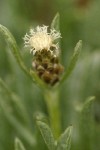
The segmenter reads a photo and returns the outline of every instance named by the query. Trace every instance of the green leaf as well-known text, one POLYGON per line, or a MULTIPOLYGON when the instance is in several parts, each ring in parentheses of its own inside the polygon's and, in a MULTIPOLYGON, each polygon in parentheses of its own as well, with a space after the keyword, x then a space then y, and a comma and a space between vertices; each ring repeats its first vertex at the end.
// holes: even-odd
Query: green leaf
POLYGON ((30 75, 35 79, 36 83, 40 84, 38 85, 42 87, 42 89, 46 89, 47 87, 47 86, 37 75, 31 68, 30 71, 30 75))
POLYGON ((71 139, 72 131, 73 127, 71 126, 69 127, 68 127, 65 131, 60 137, 58 140, 57 146, 57 150, 70 150, 71 144, 71 139))
POLYGON ((21 99, 7 87, 6 83, 0 78, 0 89, 3 94, 4 92, 4 96, 6 96, 10 99, 8 100, 13 103, 15 107, 17 107, 16 111, 17 109, 18 111, 17 112, 21 115, 23 119, 27 124, 30 123, 29 117, 27 112, 24 106, 24 104, 23 104, 21 99))
POLYGON ((16 130, 26 141, 27 142, 31 145, 34 146, 36 144, 36 140, 34 136, 29 129, 22 124, 20 122, 13 114, 12 108, 7 106, 9 105, 3 100, 5 99, 1 100, 0 101, 0 106, 2 109, 4 116, 5 114, 6 119, 7 119, 14 129, 16 129, 16 130))
POLYGON ((19 65, 22 70, 27 74, 29 78, 31 78, 32 81, 37 84, 41 87, 41 84, 40 86, 38 82, 37 81, 37 79, 35 82, 36 75, 32 74, 32 76, 30 72, 28 69, 24 63, 24 62, 20 53, 19 49, 15 40, 13 36, 7 28, 0 24, 0 31, 4 37, 5 40, 8 44, 12 53, 19 65))
POLYGON ((78 60, 82 47, 82 41, 80 40, 77 44, 76 46, 73 54, 71 60, 67 69, 64 75, 61 80, 61 84, 63 82, 69 77, 73 70, 78 60))
POLYGON ((82 149, 86 149, 90 150, 93 149, 92 144, 93 146, 94 138, 95 131, 94 128, 94 124, 93 111, 92 113, 93 109, 92 108, 94 100, 95 100, 95 97, 93 96, 91 97, 89 97, 84 104, 81 110, 80 115, 80 127, 79 125, 80 133, 80 146, 85 148, 81 149, 84 150, 82 149))
POLYGON ((82 111, 83 114, 86 114, 90 112, 90 110, 91 106, 95 99, 95 97, 93 96, 91 97, 89 97, 84 104, 81 111, 82 111))
POLYGON ((43 122, 39 121, 37 121, 37 124, 41 133, 46 144, 49 150, 55 150, 55 141, 51 130, 47 124, 43 122))
MULTIPOLYGON (((91 113, 93 112, 91 110, 92 110, 92 105, 95 99, 95 97, 93 96, 88 98, 85 102, 81 110, 81 116, 80 117, 81 117, 81 120, 82 121, 81 124, 83 126, 87 128, 89 124, 89 126, 91 126, 91 119, 93 119, 93 117, 91 113), (92 118, 91 117, 92 117, 92 118), (87 125, 86 124, 87 124, 87 125)), ((88 129, 87 130, 88 130, 88 129)))
MULTIPOLYGON (((58 12, 53 19, 51 23, 51 29, 55 29, 56 31, 60 32, 60 16, 58 12)), ((56 39, 57 44, 58 42, 58 44, 60 48, 60 46, 61 41, 59 37, 58 39, 56 39)), ((59 49, 59 53, 61 53, 60 49, 59 49)))
POLYGON ((30 76, 29 71, 25 65, 20 53, 19 49, 15 40, 13 36, 7 28, 0 24, 0 31, 4 37, 5 40, 8 44, 10 48, 13 55, 21 68, 26 74, 30 76))
POLYGON ((17 138, 15 140, 15 150, 25 150, 25 149, 21 141, 17 138))
POLYGON ((60 30, 59 28, 60 24, 59 26, 60 22, 59 24, 60 20, 60 16, 59 13, 57 13, 52 21, 51 26, 51 28, 56 30, 59 31, 60 30))

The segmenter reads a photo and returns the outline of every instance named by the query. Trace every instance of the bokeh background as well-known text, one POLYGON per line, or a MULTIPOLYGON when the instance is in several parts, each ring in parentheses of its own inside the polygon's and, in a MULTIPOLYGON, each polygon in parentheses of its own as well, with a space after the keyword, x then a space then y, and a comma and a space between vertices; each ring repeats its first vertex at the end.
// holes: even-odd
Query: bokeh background
MULTIPOLYGON (((76 44, 80 38, 83 42, 83 46, 81 54, 78 62, 76 67, 74 71, 67 82, 65 82, 61 89, 60 104, 62 116, 62 130, 63 130, 72 123, 74 126, 74 130, 71 150, 100 150, 100 0, 12 0, 0 0, 0 23, 8 28, 14 36, 18 44, 24 60, 27 66, 30 68, 32 59, 28 51, 25 50, 23 38, 25 34, 31 27, 35 27, 37 25, 50 25, 51 22, 56 13, 59 12, 60 16, 60 28, 62 36, 61 43, 61 57, 63 65, 67 66, 76 44), (94 138, 92 141, 92 146, 89 146, 90 139, 86 138, 88 134, 91 135, 90 131, 87 126, 87 135, 81 140, 81 132, 79 126, 79 120, 78 107, 90 96, 97 96, 93 106, 93 116, 95 124, 94 130, 95 134, 94 138)), ((4 38, 0 34, 0 75, 7 85, 19 98, 25 110, 20 110, 7 94, 0 88, 0 105, 2 104, 5 108, 4 110, 0 107, 0 150, 14 150, 14 140, 17 136, 20 138, 28 150, 36 149, 37 150, 43 150, 47 149, 41 137, 35 124, 34 116, 42 111, 41 116, 44 117, 44 116, 48 118, 46 106, 43 97, 42 93, 37 86, 33 84, 27 76, 22 72, 11 53, 8 47, 5 42, 4 38), (34 139, 34 135, 38 140, 38 145, 34 146, 34 140, 32 142, 32 138, 34 139)))

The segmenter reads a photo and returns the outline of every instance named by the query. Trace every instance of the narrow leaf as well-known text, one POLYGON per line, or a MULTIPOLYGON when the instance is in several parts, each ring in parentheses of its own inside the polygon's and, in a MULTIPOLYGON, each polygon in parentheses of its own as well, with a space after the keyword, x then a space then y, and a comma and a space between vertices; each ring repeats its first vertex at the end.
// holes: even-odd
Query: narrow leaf
POLYGON ((95 99, 95 97, 93 96, 91 97, 89 97, 84 104, 82 109, 83 110, 81 111, 86 113, 87 111, 91 111, 88 109, 92 106, 91 105, 95 99))
POLYGON ((70 150, 71 144, 71 139, 72 131, 73 127, 71 126, 67 128, 63 134, 62 134, 58 140, 57 149, 58 150, 70 150))
POLYGON ((6 101, 0 100, 0 106, 2 109, 3 113, 7 119, 14 129, 16 129, 17 132, 31 145, 35 145, 36 143, 35 137, 34 136, 27 127, 26 127, 20 123, 21 122, 17 120, 19 119, 16 119, 12 113, 11 108, 10 110, 10 106, 9 108, 8 105, 4 102, 6 101))
POLYGON ((92 109, 93 102, 95 99, 95 97, 89 97, 84 104, 81 111, 80 116, 80 127, 79 125, 80 133, 80 145, 82 148, 82 150, 84 149, 88 149, 89 150, 93 149, 92 145, 93 147, 94 137, 94 131, 95 133, 94 126, 94 121, 92 109))
MULTIPOLYGON (((51 23, 51 29, 54 29, 58 32, 60 32, 60 16, 58 12, 53 19, 51 23)), ((56 39, 57 44, 58 42, 59 47, 60 47, 61 40, 60 39, 62 38, 57 38, 59 39, 56 39)), ((60 49, 59 49, 59 53, 61 53, 60 49)))
POLYGON ((7 28, 2 25, 0 25, 0 31, 4 37, 10 48, 13 55, 17 61, 19 65, 24 72, 30 76, 29 73, 29 72, 26 66, 25 65, 20 53, 19 49, 15 40, 13 36, 7 28))
POLYGON ((72 57, 68 67, 61 81, 61 83, 65 81, 69 76, 72 72, 76 64, 80 54, 82 47, 82 41, 80 40, 77 44, 76 46, 72 57))
POLYGON ((49 150, 55 150, 55 141, 51 130, 47 124, 43 122, 39 121, 37 121, 37 124, 41 133, 46 144, 49 150))
POLYGON ((5 96, 9 97, 9 100, 13 102, 14 104, 18 109, 17 108, 18 111, 16 112, 20 113, 20 114, 26 123, 30 123, 29 118, 29 117, 23 103, 22 104, 22 100, 14 93, 9 89, 4 81, 0 78, 0 87, 1 91, 5 93, 5 96))
POLYGON ((4 37, 4 38, 8 44, 10 48, 12 53, 19 65, 22 70, 27 74, 30 79, 31 77, 31 80, 35 83, 39 85, 39 83, 35 81, 35 77, 33 73, 33 75, 30 74, 30 72, 24 63, 24 62, 20 53, 19 49, 15 40, 13 36, 7 28, 0 24, 0 31, 4 37))
POLYGON ((21 141, 17 138, 15 140, 15 150, 25 150, 25 149, 21 141))
POLYGON ((57 13, 52 21, 51 26, 51 28, 56 30, 59 31, 59 27, 60 17, 59 13, 57 13))
POLYGON ((41 89, 46 89, 47 88, 46 85, 38 76, 31 68, 30 70, 30 75, 35 79, 36 83, 37 83, 43 88, 41 89))

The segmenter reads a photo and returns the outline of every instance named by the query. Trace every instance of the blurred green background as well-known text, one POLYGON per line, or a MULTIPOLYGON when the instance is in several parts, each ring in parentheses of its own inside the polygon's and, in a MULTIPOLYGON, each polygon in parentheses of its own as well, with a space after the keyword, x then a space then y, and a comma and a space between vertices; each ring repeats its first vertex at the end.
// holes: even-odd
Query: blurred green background
MULTIPOLYGON (((51 22, 55 14, 58 12, 60 13, 60 28, 62 36, 61 43, 61 51, 62 49, 61 57, 63 65, 67 66, 68 63, 73 52, 73 49, 80 38, 83 42, 83 47, 82 52, 76 67, 74 71, 67 82, 61 87, 60 104, 62 116, 62 130, 64 130, 68 125, 73 124, 74 126, 74 130, 71 150, 100 150, 100 1, 98 0, 12 0, 0 0, 0 23, 8 28, 14 36, 18 44, 24 60, 27 65, 30 69, 31 65, 32 58, 29 53, 25 50, 23 38, 26 32, 29 31, 30 27, 34 27, 37 25, 50 25, 51 22), (92 141, 92 146, 87 146, 87 140, 89 144, 90 139, 86 139, 87 135, 91 135, 88 128, 86 137, 83 139, 81 139, 81 131, 79 123, 79 106, 90 96, 96 96, 96 99, 94 103, 92 113, 94 120, 94 129, 95 135, 92 141)), ((20 110, 19 108, 11 99, 5 92, 0 89, 0 105, 3 105, 5 109, 3 111, 0 106, 0 150, 14 150, 14 141, 15 137, 19 137, 25 145, 27 150, 31 150, 34 149, 39 150, 43 150, 47 149, 41 137, 35 124, 34 115, 42 112, 42 117, 48 117, 47 109, 44 101, 42 93, 37 86, 33 84, 27 76, 22 72, 11 53, 5 42, 4 38, 0 34, 0 75, 7 85, 19 98, 22 104, 24 110, 20 110), (34 147, 34 140, 32 142, 32 138, 34 139, 34 135, 38 140, 38 146, 37 143, 34 147), (7 113, 12 114, 10 119, 7 114, 7 113)))

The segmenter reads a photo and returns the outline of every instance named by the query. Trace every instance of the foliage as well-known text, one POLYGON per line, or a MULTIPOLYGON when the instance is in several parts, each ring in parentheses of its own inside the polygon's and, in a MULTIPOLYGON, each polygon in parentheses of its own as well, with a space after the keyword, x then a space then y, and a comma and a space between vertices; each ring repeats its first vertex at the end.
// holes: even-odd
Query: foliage
POLYGON ((99 85, 100 77, 100 57, 99 26, 100 22, 99 20, 100 2, 97 0, 94 2, 86 0, 83 4, 81 0, 73 1, 61 1, 57 0, 53 1, 48 0, 47 4, 45 0, 25 1, 9 1, 2 0, 0 3, 0 23, 4 25, 0 25, 0 116, 1 120, 0 125, 0 149, 6 150, 43 150, 47 149, 52 150, 81 150, 99 150, 100 148, 100 83, 99 85), (60 82, 53 87, 49 87, 41 80, 38 77, 31 68, 32 57, 24 50, 22 38, 26 31, 31 25, 46 24, 50 24, 55 12, 59 12, 54 18, 51 24, 51 28, 54 28, 62 33, 62 37, 60 43, 60 59, 65 67, 63 76, 61 78, 60 82), (77 42, 77 44, 73 53, 72 50, 77 42), (89 97, 93 94, 95 97, 95 102, 93 97, 89 97), (83 42, 83 49, 82 46, 81 39, 83 42), (5 41, 7 42, 8 46, 6 46, 5 41), (14 145, 14 138, 15 140, 15 148, 14 145))

